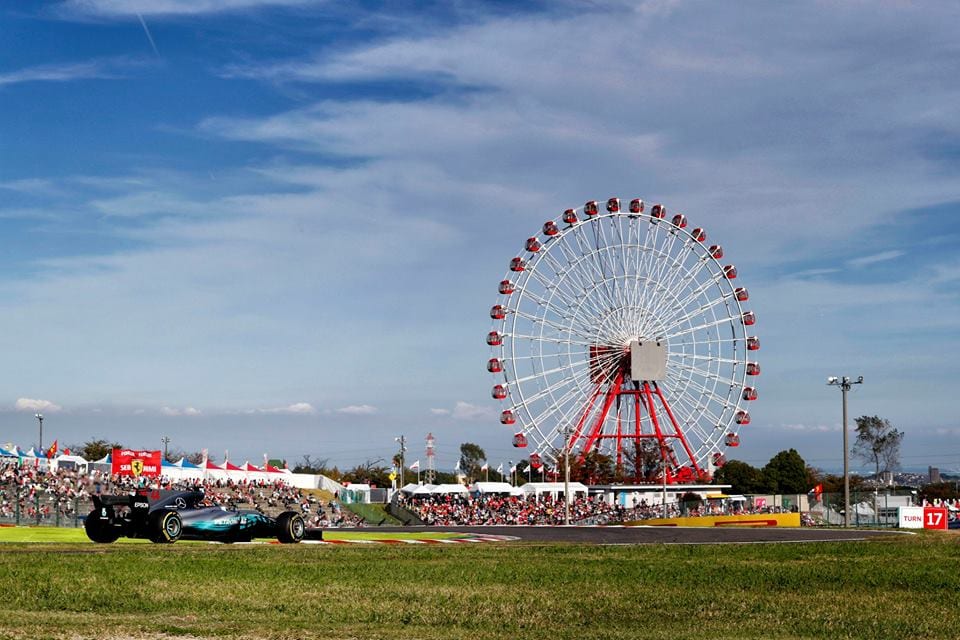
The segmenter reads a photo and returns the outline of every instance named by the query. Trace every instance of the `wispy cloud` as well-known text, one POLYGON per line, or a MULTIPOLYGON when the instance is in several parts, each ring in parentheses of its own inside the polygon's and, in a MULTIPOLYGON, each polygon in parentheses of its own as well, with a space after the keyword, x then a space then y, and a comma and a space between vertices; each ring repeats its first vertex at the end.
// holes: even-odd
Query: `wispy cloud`
POLYGON ((19 412, 27 412, 56 413, 64 410, 61 406, 48 400, 25 398, 18 398, 14 405, 15 410, 19 412))
POLYGON ((172 417, 178 417, 182 416, 193 417, 201 415, 201 412, 197 409, 193 407, 175 408, 165 406, 160 409, 161 415, 172 417))
POLYGON ((889 250, 873 254, 848 260, 846 264, 852 267, 862 267, 871 265, 882 262, 893 260, 906 254, 901 250, 889 250))
POLYGON ((457 401, 454 406, 450 414, 454 419, 461 420, 489 420, 495 418, 497 412, 492 407, 475 405, 464 401, 457 401))
POLYGON ((794 423, 792 424, 785 424, 781 426, 781 429, 788 431, 799 432, 823 433, 839 431, 840 427, 817 424, 812 424, 794 423))
POLYGON ((277 414, 300 415, 313 415, 317 413, 316 407, 306 402, 298 402, 287 406, 248 410, 244 413, 253 414, 277 414))
POLYGON ((108 79, 121 77, 117 69, 121 61, 129 65, 129 61, 107 60, 95 60, 86 62, 43 65, 29 67, 15 71, 0 73, 0 86, 32 82, 68 82, 87 79, 108 79))
POLYGON ((373 415, 379 411, 376 407, 366 404, 360 405, 350 405, 337 409, 335 412, 348 415, 373 415))
POLYGON ((132 17, 137 15, 164 16, 197 16, 207 14, 215 14, 282 6, 293 7, 320 3, 316 0, 67 0, 57 6, 57 13, 66 16, 132 17))

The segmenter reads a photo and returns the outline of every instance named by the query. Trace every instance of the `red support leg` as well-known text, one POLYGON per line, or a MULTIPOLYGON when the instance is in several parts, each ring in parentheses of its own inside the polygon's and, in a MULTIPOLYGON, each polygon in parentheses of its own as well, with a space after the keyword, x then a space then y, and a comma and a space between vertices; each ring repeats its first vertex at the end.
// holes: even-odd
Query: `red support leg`
POLYGON ((611 386, 608 388, 603 407, 588 435, 581 451, 581 456, 591 451, 599 439, 604 421, 609 412, 611 406, 621 391, 623 376, 623 371, 619 369, 611 386))
POLYGON ((704 472, 699 466, 674 416, 664 396, 656 383, 653 383, 654 389, 672 424, 677 437, 680 441, 698 477, 704 472))

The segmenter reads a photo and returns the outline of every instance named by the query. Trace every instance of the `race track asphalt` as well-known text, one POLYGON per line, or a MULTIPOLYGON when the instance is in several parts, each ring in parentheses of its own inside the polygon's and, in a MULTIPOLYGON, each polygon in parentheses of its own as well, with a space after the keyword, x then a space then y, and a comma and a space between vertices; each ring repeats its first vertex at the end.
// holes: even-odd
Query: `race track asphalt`
MULTIPOLYGON (((515 537, 526 542, 542 542, 600 544, 702 544, 787 543, 837 541, 858 541, 877 537, 903 534, 888 530, 835 529, 761 527, 757 528, 707 527, 630 527, 608 526, 581 527, 575 526, 507 526, 439 527, 379 527, 377 531, 418 532, 451 532, 515 537)), ((371 531, 367 528, 355 531, 371 531)))

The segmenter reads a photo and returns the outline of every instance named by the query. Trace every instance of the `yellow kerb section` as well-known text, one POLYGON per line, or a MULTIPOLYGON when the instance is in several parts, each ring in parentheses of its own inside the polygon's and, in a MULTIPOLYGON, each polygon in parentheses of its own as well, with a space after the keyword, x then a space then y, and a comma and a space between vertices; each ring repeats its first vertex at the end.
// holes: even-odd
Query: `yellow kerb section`
POLYGON ((667 526, 690 527, 800 527, 800 513, 785 513, 783 514, 759 514, 714 516, 684 517, 665 519, 653 519, 634 521, 625 523, 626 526, 667 526))

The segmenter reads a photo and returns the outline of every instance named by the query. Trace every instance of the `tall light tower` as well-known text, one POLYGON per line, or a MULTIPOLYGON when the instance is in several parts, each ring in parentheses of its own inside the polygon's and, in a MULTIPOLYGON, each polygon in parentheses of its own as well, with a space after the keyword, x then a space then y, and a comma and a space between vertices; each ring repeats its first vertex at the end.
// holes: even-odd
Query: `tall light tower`
POLYGON ((43 421, 44 417, 40 412, 35 415, 39 423, 39 453, 43 453, 43 421))
POLYGON ((840 388, 842 393, 842 417, 843 439, 843 465, 844 487, 844 527, 850 527, 849 475, 848 442, 848 426, 847 393, 853 384, 863 384, 863 376, 858 376, 857 380, 853 381, 850 377, 846 376, 840 377, 832 376, 827 379, 828 386, 836 386, 840 388))
POLYGON ((405 455, 406 450, 405 441, 405 435, 400 435, 394 439, 399 445, 399 461, 400 473, 399 471, 400 479, 400 487, 404 487, 404 477, 405 455))
POLYGON ((564 446, 563 450, 564 462, 564 525, 570 525, 570 496, 569 492, 570 474, 570 450, 572 445, 571 436, 575 430, 570 426, 566 426, 561 431, 564 437, 564 446))
POLYGON ((432 484, 434 480, 434 470, 435 448, 435 439, 431 433, 428 434, 425 440, 426 444, 427 474, 427 483, 432 484))

